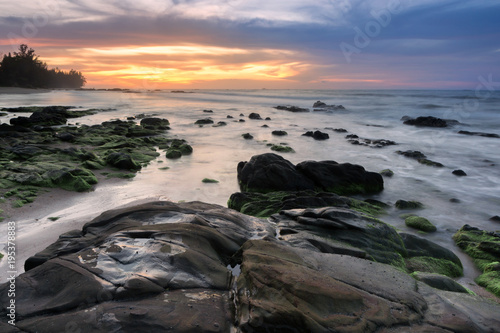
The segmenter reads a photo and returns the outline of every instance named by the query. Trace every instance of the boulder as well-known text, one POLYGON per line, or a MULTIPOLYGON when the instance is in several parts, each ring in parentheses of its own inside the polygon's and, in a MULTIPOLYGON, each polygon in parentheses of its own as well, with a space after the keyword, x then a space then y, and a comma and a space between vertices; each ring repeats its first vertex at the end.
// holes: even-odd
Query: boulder
POLYGON ((267 154, 255 155, 247 162, 239 162, 237 169, 237 175, 241 190, 245 192, 251 191, 258 192, 285 191, 292 191, 314 189, 314 182, 298 171, 292 163, 280 156, 272 153, 265 153, 267 154))
POLYGON ((463 170, 459 169, 457 170, 455 170, 451 173, 457 176, 467 176, 467 175, 463 170))
POLYGON ((380 174, 366 171, 362 166, 348 163, 340 164, 334 161, 305 161, 297 164, 296 169, 314 182, 316 188, 323 191, 332 192, 340 195, 344 195, 364 193, 376 193, 383 190, 383 179, 380 174))
MULTIPOLYGON (((86 224, 82 230, 61 235, 56 242, 27 261, 26 272, 16 278, 16 326, 7 325, 10 283, 0 284, 0 330, 7 332, 64 332, 68 331, 93 332, 231 332, 407 332, 486 332, 500 325, 500 305, 469 294, 436 289, 414 278, 431 281, 420 273, 411 276, 404 272, 403 258, 407 255, 403 242, 393 228, 380 221, 348 209, 338 207, 291 210, 272 216, 273 222, 247 216, 223 207, 199 202, 177 203, 158 201, 108 211, 86 224)), ((450 289, 441 277, 440 286, 450 289)))
POLYGON ((420 230, 426 232, 433 232, 437 230, 435 226, 428 220, 425 218, 417 216, 410 216, 405 219, 405 224, 409 227, 420 230))
POLYGON ((141 119, 140 124, 142 126, 146 128, 151 128, 168 129, 170 124, 168 120, 164 118, 157 118, 151 117, 153 118, 145 118, 141 119))
POLYGON ((261 116, 257 113, 251 113, 250 112, 249 119, 258 120, 262 120, 261 116))

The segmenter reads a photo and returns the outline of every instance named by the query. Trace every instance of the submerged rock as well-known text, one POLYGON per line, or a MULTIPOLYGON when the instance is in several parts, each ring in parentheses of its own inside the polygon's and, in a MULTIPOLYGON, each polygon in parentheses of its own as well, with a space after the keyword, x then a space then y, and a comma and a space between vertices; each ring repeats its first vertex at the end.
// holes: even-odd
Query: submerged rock
POLYGON ((457 176, 467 176, 467 175, 463 170, 459 169, 457 170, 455 170, 451 173, 457 176))
POLYGON ((322 111, 324 112, 340 110, 345 110, 345 107, 341 105, 327 105, 326 103, 319 101, 318 101, 313 104, 313 111, 317 111, 315 112, 322 111))
POLYGON ((477 136, 493 138, 500 138, 500 135, 492 133, 475 132, 465 131, 462 130, 457 133, 460 134, 472 136, 477 136))
POLYGON ((318 131, 309 131, 301 135, 304 136, 312 137, 316 140, 325 140, 329 139, 329 135, 327 133, 323 133, 323 132, 316 130, 318 131))
POLYGON ((418 117, 415 119, 412 118, 404 120, 404 124, 408 125, 412 125, 422 127, 447 127, 448 125, 446 121, 442 119, 431 116, 428 116, 424 117, 418 117))
POLYGON ((281 106, 283 105, 274 107, 275 109, 288 111, 291 112, 307 112, 311 111, 307 108, 302 108, 295 106, 281 106))
MULTIPOLYGON (((250 217, 222 207, 198 202, 184 203, 153 202, 106 212, 85 225, 82 230, 63 235, 53 244, 26 261, 26 272, 16 278, 16 330, 33 332, 64 332, 72 325, 82 332, 138 331, 221 332, 242 331, 273 332, 296 331, 303 332, 348 331, 353 332, 414 331, 467 332, 484 331, 500 325, 498 317, 500 305, 488 302, 477 296, 435 289, 405 273, 404 259, 408 254, 402 239, 392 227, 345 208, 329 208, 289 210, 272 217, 273 222, 250 217)), ((7 324, 9 282, 0 286, 0 329, 13 328, 7 324)))
POLYGON ((285 136, 289 134, 285 131, 281 130, 274 130, 276 131, 272 131, 272 135, 279 136, 285 136))
POLYGON ((212 124, 215 122, 211 119, 209 118, 203 118, 205 119, 200 119, 195 122, 196 125, 201 125, 212 124))

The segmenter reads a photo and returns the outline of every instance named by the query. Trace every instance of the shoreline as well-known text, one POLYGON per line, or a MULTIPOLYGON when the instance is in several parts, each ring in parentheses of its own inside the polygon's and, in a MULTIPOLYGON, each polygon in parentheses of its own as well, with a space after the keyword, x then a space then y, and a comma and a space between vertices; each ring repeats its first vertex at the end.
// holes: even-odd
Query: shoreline
POLYGON ((52 89, 47 89, 39 88, 41 89, 35 88, 30 88, 10 87, 0 87, 0 95, 5 94, 32 94, 43 93, 47 93, 52 91, 52 89))

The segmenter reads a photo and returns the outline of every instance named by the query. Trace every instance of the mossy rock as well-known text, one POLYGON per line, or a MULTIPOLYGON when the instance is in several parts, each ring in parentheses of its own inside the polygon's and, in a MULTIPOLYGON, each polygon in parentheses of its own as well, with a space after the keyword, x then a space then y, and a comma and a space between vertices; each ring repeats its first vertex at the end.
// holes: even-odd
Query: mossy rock
POLYGON ((430 221, 425 218, 417 216, 410 216, 405 219, 405 223, 408 227, 420 230, 426 232, 435 232, 437 229, 430 221))
POLYGON ((463 275, 463 268, 453 262, 449 260, 444 259, 440 259, 432 257, 418 256, 420 257, 413 257, 405 259, 406 267, 410 273, 416 271, 434 273, 443 275, 454 278, 459 277, 463 275))
POLYGON ((394 174, 395 173, 391 170, 389 169, 385 169, 379 172, 382 176, 389 177, 389 178, 393 176, 394 174))
POLYGON ((138 170, 142 168, 140 164, 138 164, 130 155, 123 153, 119 152, 115 152, 110 154, 106 157, 106 163, 111 166, 119 169, 132 170, 138 170))
POLYGON ((472 257, 474 262, 483 273, 476 280, 477 283, 500 297, 500 235, 496 233, 481 230, 477 228, 465 225, 453 236, 455 243, 470 256, 472 257))
POLYGON ((399 200, 395 202, 395 207, 399 209, 420 209, 424 207, 422 203, 417 201, 411 201, 399 200))
POLYGON ((177 159, 182 157, 182 152, 179 150, 174 148, 170 148, 166 153, 166 158, 171 159, 177 159))
POLYGON ((288 146, 276 145, 272 145, 271 148, 271 150, 278 152, 285 153, 293 153, 295 152, 294 149, 288 146))
POLYGON ((91 189, 93 184, 97 184, 97 179, 93 173, 89 170, 83 169, 66 170, 62 169, 63 170, 55 170, 50 172, 46 175, 50 180, 54 187, 58 187, 70 191, 83 192, 91 189))

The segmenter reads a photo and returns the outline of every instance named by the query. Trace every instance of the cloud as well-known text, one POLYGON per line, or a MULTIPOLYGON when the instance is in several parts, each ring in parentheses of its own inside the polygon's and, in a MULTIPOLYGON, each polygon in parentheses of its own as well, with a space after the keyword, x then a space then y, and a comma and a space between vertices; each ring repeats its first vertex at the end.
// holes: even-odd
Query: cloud
POLYGON ((333 0, 320 0, 313 2, 302 0, 282 2, 263 0, 166 0, 119 1, 75 0, 40 0, 35 5, 25 2, 0 4, 0 46, 0 52, 9 52, 21 42, 29 43, 51 65, 87 71, 94 76, 114 73, 121 76, 121 81, 144 75, 152 78, 157 73, 159 79, 175 72, 178 77, 185 75, 185 82, 192 82, 198 72, 198 85, 203 80, 222 83, 237 77, 238 72, 247 79, 259 83, 263 80, 283 81, 287 84, 359 84, 364 86, 406 84, 429 84, 437 82, 461 82, 466 86, 483 71, 494 72, 500 70, 497 56, 500 37, 500 2, 481 0, 470 2, 450 0, 393 1, 333 0), (357 47, 359 52, 352 53, 352 63, 347 63, 340 47, 341 42, 357 47), (365 34, 368 41, 363 47, 356 45, 357 30, 365 34), (370 33, 366 28, 377 24, 380 30, 370 33))

